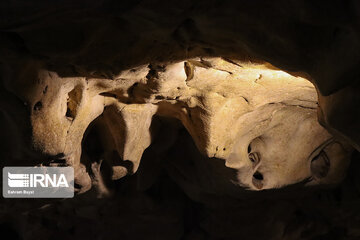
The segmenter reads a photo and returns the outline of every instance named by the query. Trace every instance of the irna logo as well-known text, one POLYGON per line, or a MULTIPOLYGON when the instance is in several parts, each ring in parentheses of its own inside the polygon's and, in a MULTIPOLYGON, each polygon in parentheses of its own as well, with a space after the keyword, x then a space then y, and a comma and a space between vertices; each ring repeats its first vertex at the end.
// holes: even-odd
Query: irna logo
POLYGON ((74 195, 74 169, 71 167, 49 167, 42 166, 38 167, 3 167, 3 197, 8 198, 72 198, 74 195))
POLYGON ((65 187, 69 187, 69 185, 64 174, 13 174, 9 172, 8 173, 8 186, 11 187, 65 187))

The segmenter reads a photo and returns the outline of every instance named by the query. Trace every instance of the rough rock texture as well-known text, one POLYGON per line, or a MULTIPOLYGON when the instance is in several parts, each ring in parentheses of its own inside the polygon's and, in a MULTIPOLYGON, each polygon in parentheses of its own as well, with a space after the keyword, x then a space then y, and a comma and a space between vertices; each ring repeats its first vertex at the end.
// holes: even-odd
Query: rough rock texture
MULTIPOLYGON (((100 214, 106 214, 102 221, 109 221, 112 216, 94 202, 94 197, 109 199, 106 204, 115 204, 119 200, 123 205, 114 208, 120 214, 115 221, 139 222, 138 230, 111 227, 108 234, 102 234, 103 223, 95 226, 100 230, 95 235, 110 238, 120 235, 130 239, 143 236, 149 231, 162 239, 176 239, 182 236, 197 239, 208 235, 215 238, 244 236, 253 226, 234 231, 235 226, 224 225, 223 229, 214 231, 211 226, 213 218, 222 217, 230 212, 240 210, 239 200, 247 202, 257 198, 247 192, 251 190, 277 189, 288 185, 313 186, 336 185, 344 178, 350 159, 352 148, 346 142, 331 135, 317 121, 317 94, 313 85, 306 79, 290 75, 266 63, 256 63, 219 58, 197 58, 165 64, 149 64, 123 71, 114 79, 82 77, 61 77, 55 72, 44 69, 39 64, 30 60, 19 69, 15 78, 5 79, 4 84, 30 107, 31 144, 35 155, 40 153, 38 162, 33 158, 26 159, 28 165, 35 164, 55 166, 71 165, 75 168, 76 193, 86 195, 63 205, 56 202, 41 207, 47 216, 54 217, 51 209, 57 208, 55 216, 66 221, 66 212, 75 211, 77 217, 98 219, 100 214), (180 222, 192 217, 183 214, 188 211, 195 215, 199 211, 207 216, 203 221, 193 220, 197 227, 189 229, 180 222), (143 210, 151 217, 144 222, 140 219, 143 213, 137 211, 150 190, 150 205, 143 210), (165 193, 164 199, 171 201, 178 207, 168 207, 157 200, 159 186, 165 193), (156 221, 165 221, 177 230, 163 231, 151 225, 156 221), (191 200, 205 205, 204 209, 189 210, 187 204, 193 204, 191 200), (126 191, 121 189, 127 178, 131 179, 126 191), (174 191, 181 198, 175 200, 170 194, 174 191), (86 199, 88 206, 78 207, 86 199), (139 191, 130 188, 136 184, 139 191), (189 134, 184 134, 182 129, 186 129, 189 134), (126 209, 127 204, 134 209, 126 209), (144 152, 150 146, 148 153, 144 152)), ((63 237, 88 236, 83 233, 75 233, 83 228, 78 223, 68 224, 63 223, 54 230, 36 230, 40 238, 47 238, 61 229, 68 231, 63 237)), ((12 158, 5 160, 4 165, 20 163, 25 158, 27 145, 7 151, 12 158)), ((285 227, 281 219, 277 230, 267 221, 259 223, 268 234, 273 234, 275 239, 285 227)), ((29 238, 28 224, 22 223, 22 237, 29 238)), ((15 141, 17 136, 9 136, 15 141)))
MULTIPOLYGON (((243 187, 255 190, 280 187, 309 179, 309 184, 314 184, 318 181, 327 184, 335 184, 342 179, 351 153, 351 148, 343 141, 334 138, 322 127, 318 124, 316 115, 317 97, 315 89, 311 83, 300 77, 294 77, 267 64, 234 61, 220 58, 201 58, 167 64, 157 65, 151 64, 123 71, 114 79, 103 79, 80 77, 59 77, 57 73, 35 67, 37 63, 29 62, 30 67, 19 69, 16 79, 5 79, 4 84, 31 108, 30 118, 33 148, 42 154, 46 154, 51 162, 41 164, 74 166, 75 170, 75 181, 81 194, 91 188, 90 169, 94 163, 104 160, 111 166, 112 175, 111 179, 115 180, 137 171, 144 151, 151 143, 156 131, 150 131, 154 115, 178 119, 189 132, 196 144, 199 151, 209 158, 224 159, 226 167, 238 170, 238 184, 243 187), (97 155, 82 153, 82 141, 86 130, 95 119, 101 130, 100 136, 104 150, 97 155)), ((99 182, 102 175, 95 175, 93 181, 99 182)))
MULTIPOLYGON (((1 165, 70 165, 75 167, 77 198, 65 201, 2 201, 0 230, 27 239, 80 238, 168 239, 355 239, 359 237, 359 165, 352 160, 346 180, 332 190, 319 190, 313 186, 338 185, 349 166, 352 147, 360 151, 359 88, 357 68, 360 54, 359 35, 359 4, 355 1, 162 1, 141 0, 131 1, 38 1, 34 3, 7 0, 0 3, 0 112, 1 140, 0 149, 1 165)), ((358 160, 358 152, 352 158, 358 160)))
POLYGON ((75 3, 65 0, 54 3, 43 0, 35 3, 8 0, 1 3, 1 17, 0 27, 3 31, 1 36, 3 61, 19 61, 14 56, 14 51, 37 57, 62 76, 90 76, 114 78, 121 70, 155 61, 161 62, 178 59, 185 59, 197 56, 221 56, 242 59, 250 56, 265 60, 282 69, 306 74, 316 86, 321 96, 319 113, 322 123, 335 134, 342 135, 359 150, 359 129, 358 94, 357 67, 360 52, 359 37, 359 3, 353 0, 328 2, 291 1, 195 1, 121 1, 79 1, 75 3))

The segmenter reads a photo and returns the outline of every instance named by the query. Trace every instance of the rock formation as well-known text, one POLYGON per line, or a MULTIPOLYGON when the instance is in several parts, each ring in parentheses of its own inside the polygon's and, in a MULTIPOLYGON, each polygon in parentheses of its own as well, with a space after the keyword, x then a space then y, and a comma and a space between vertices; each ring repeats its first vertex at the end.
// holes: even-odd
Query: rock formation
MULTIPOLYGON (((43 0, 31 4, 20 1, 4 1, 0 3, 0 125, 1 133, 0 156, 3 166, 74 166, 76 198, 64 202, 33 202, 26 207, 7 201, 2 206, 26 214, 30 212, 38 218, 43 212, 46 220, 34 221, 34 231, 44 240, 64 230, 64 238, 94 236, 101 238, 117 238, 134 239, 153 234, 154 239, 221 239, 246 238, 289 239, 338 236, 360 237, 356 212, 351 219, 346 204, 353 204, 360 189, 359 180, 355 174, 359 167, 355 161, 350 161, 360 149, 359 92, 357 68, 359 55, 359 4, 354 0, 316 3, 305 1, 150 1, 59 1, 55 3, 43 0), (314 209, 332 220, 324 221, 310 217, 314 209), (42 222, 52 223, 54 215, 61 219, 58 224, 48 224, 44 231, 42 222), (67 222, 69 211, 82 223, 67 222), (88 234, 82 222, 85 218, 93 228, 88 234), (317 190, 331 187, 320 195, 327 200, 318 199, 317 190), (128 227, 119 228, 116 222, 121 222, 128 227), (156 220, 169 227, 156 226, 156 220), (340 230, 327 234, 334 226, 340 230), (334 206, 339 203, 342 208, 338 211, 334 206), (137 223, 139 231, 130 227, 137 223), (303 219, 309 220, 312 224, 302 223, 303 219), (115 212, 105 209, 108 204, 115 212), (259 220, 263 214, 269 218, 259 220)), ((9 222, 18 228, 18 219, 2 209, 5 231, 9 222)), ((25 239, 31 239, 32 228, 24 222, 20 231, 25 239)))
MULTIPOLYGON (((315 88, 308 80, 290 75, 266 63, 233 60, 221 58, 199 58, 165 64, 149 64, 123 71, 112 79, 103 79, 83 77, 60 77, 57 73, 44 69, 39 63, 28 61, 29 67, 21 67, 17 78, 8 82, 13 92, 31 108, 32 145, 36 150, 49 157, 49 162, 41 164, 74 166, 75 170, 75 182, 80 193, 90 189, 92 180, 89 175, 90 165, 95 162, 106 161, 112 169, 111 179, 115 180, 137 171, 144 151, 151 143, 153 137, 151 131, 152 119, 157 116, 179 119, 192 137, 199 151, 209 158, 223 159, 225 166, 238 171, 238 183, 239 187, 257 190, 282 187, 311 179, 308 184, 326 183, 335 184, 343 178, 350 157, 351 147, 343 141, 335 139, 317 122, 316 110, 318 105, 315 88), (104 150, 96 157, 82 154, 82 143, 85 132, 96 118, 98 125, 102 125, 101 137, 104 150)), ((92 181, 98 182, 102 174, 96 174, 92 181)))

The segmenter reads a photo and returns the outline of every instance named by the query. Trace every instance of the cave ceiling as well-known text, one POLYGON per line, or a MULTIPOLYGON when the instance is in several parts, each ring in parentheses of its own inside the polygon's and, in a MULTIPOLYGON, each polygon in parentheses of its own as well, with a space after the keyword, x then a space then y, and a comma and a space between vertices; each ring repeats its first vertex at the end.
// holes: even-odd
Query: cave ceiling
MULTIPOLYGON (((306 188, 336 186, 342 182, 352 165, 351 159, 360 148, 360 92, 358 67, 360 63, 360 5, 356 0, 340 1, 242 1, 189 1, 139 0, 111 1, 55 1, 42 0, 30 2, 5 0, 0 2, 0 118, 1 140, 0 153, 2 165, 73 166, 75 170, 75 189, 77 194, 96 199, 113 196, 120 192, 132 192, 118 188, 136 176, 136 187, 145 191, 158 183, 165 171, 169 178, 167 190, 180 188, 181 210, 186 198, 219 211, 201 224, 211 236, 233 232, 233 228, 216 229, 211 226, 214 216, 221 218, 225 213, 223 199, 238 207, 233 201, 256 195, 298 186, 306 188)), ((290 239, 298 233, 285 234, 286 230, 274 230, 273 239, 290 239), (286 237, 282 238, 276 235, 282 231, 286 237)), ((270 210, 283 216, 280 221, 282 227, 289 217, 280 210, 270 210)), ((71 206, 81 204, 80 200, 74 200, 71 206)), ((144 206, 136 200, 133 206, 144 206)), ((289 203, 288 209, 296 209, 289 203)))

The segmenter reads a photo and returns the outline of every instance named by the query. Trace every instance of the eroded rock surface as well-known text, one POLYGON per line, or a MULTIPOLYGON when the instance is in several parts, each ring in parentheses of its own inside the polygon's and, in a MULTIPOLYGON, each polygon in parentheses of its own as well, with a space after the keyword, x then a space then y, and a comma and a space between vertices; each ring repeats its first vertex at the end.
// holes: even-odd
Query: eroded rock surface
POLYGON ((351 151, 344 140, 360 151, 359 77, 358 70, 360 53, 359 2, 354 0, 324 1, 213 0, 183 1, 160 0, 36 1, 4 0, 0 2, 0 157, 2 166, 27 165, 73 165, 76 171, 77 196, 73 199, 55 201, 30 199, 26 201, 0 200, 0 233, 11 233, 13 238, 34 239, 145 239, 245 239, 360 239, 360 201, 359 156, 354 154, 345 181, 333 189, 321 190, 309 186, 320 186, 338 183, 348 165, 347 152, 351 151), (318 97, 310 83, 277 71, 255 59, 262 59, 295 76, 304 76, 315 85, 318 97), (326 131, 316 122, 315 109, 319 121, 326 131))
MULTIPOLYGON (((123 71, 112 79, 104 79, 81 77, 60 77, 57 73, 44 69, 37 61, 28 61, 26 65, 20 69, 15 79, 7 79, 6 86, 31 108, 30 117, 32 133, 32 147, 48 157, 48 161, 42 164, 75 166, 75 180, 79 192, 85 192, 91 188, 92 180, 99 188, 102 175, 94 173, 99 171, 101 162, 105 161, 111 168, 111 179, 115 180, 136 172, 144 151, 151 143, 156 133, 152 124, 153 116, 159 116, 178 119, 191 135, 199 151, 210 159, 222 159, 227 168, 235 169, 238 173, 237 180, 231 184, 238 184, 240 188, 256 190, 276 188, 308 180, 310 185, 317 184, 335 184, 343 178, 352 148, 340 139, 334 139, 317 121, 316 109, 318 105, 316 90, 308 80, 285 73, 267 63, 233 60, 221 58, 195 58, 184 61, 162 64, 149 64, 123 71), (99 134, 103 149, 97 154, 82 153, 82 143, 86 131, 94 121, 101 130, 99 134), (99 167, 93 168, 94 161, 99 167)), ((106 185, 101 185, 101 189, 106 192, 106 185)))
POLYGON ((359 38, 359 3, 355 0, 310 2, 305 0, 289 1, 262 1, 250 2, 245 0, 233 1, 190 1, 140 0, 114 1, 110 0, 96 1, 80 1, 75 4, 71 1, 62 0, 55 3, 43 0, 32 3, 25 3, 21 1, 6 0, 1 2, 0 37, 2 62, 14 62, 14 54, 20 54, 41 59, 50 68, 62 76, 81 76, 113 78, 122 70, 152 62, 161 62, 178 61, 200 56, 223 56, 236 59, 247 59, 251 56, 265 60, 284 70, 298 72, 307 76, 315 85, 323 100, 319 102, 319 115, 324 126, 335 135, 345 138, 360 151, 360 140, 357 134, 360 130, 358 69, 360 52, 359 38))

